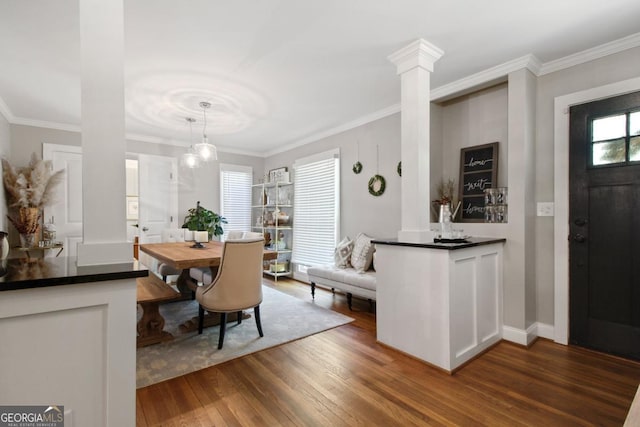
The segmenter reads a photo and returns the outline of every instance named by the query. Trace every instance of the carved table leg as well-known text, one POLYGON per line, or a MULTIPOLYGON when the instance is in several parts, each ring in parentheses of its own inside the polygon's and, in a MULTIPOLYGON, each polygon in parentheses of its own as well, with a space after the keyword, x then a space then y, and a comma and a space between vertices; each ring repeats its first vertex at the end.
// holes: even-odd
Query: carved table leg
POLYGON ((190 296, 192 292, 191 288, 189 287, 189 283, 192 282, 192 278, 191 278, 189 273, 189 269, 183 269, 180 274, 176 281, 176 285, 178 289, 183 296, 190 296))
POLYGON ((143 312, 142 316, 137 325, 138 336, 137 339, 137 347, 141 347, 152 344, 168 341, 173 339, 173 335, 163 330, 165 322, 159 311, 159 302, 140 302, 143 312))

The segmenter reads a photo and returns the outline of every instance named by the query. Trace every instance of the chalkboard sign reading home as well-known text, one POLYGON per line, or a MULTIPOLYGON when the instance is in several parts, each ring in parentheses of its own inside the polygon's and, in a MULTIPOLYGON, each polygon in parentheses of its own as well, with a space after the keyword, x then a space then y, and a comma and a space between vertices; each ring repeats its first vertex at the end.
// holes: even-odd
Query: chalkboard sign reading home
POLYGON ((497 186, 498 148, 498 142, 488 144, 480 145, 461 149, 460 164, 460 177, 459 181, 460 185, 459 193, 462 201, 461 212, 461 222, 484 222, 484 190, 490 188, 497 186))

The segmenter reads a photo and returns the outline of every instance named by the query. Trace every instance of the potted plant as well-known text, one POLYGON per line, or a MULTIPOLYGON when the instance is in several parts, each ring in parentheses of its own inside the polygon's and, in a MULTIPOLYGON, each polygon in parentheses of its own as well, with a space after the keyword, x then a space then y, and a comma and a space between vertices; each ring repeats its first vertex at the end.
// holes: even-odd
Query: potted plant
POLYGON ((196 208, 189 209, 184 221, 182 228, 186 228, 192 231, 207 231, 210 240, 214 236, 218 237, 223 235, 223 231, 222 224, 226 224, 227 220, 223 217, 201 206, 198 200, 196 208))
POLYGON ((37 155, 33 153, 29 165, 21 168, 14 168, 6 159, 2 159, 3 181, 8 207, 17 209, 16 215, 7 217, 20 233, 21 247, 31 247, 35 245, 43 208, 53 203, 53 188, 62 180, 63 170, 52 172, 52 162, 39 159, 37 155))

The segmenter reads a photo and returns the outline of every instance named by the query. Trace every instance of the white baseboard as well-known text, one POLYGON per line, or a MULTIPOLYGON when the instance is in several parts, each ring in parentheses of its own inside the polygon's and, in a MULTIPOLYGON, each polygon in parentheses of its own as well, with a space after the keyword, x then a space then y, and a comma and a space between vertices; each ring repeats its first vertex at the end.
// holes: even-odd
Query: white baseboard
POLYGON ((536 322, 537 328, 537 336, 540 337, 552 340, 554 340, 555 329, 554 325, 545 324, 538 322, 537 324, 536 322))
POLYGON ((554 340, 554 326, 537 322, 533 324, 526 330, 519 329, 504 325, 503 328, 503 339, 524 346, 528 346, 538 337, 554 340))
POLYGON ((523 330, 504 325, 503 328, 503 339, 520 345, 527 346, 527 332, 523 330))

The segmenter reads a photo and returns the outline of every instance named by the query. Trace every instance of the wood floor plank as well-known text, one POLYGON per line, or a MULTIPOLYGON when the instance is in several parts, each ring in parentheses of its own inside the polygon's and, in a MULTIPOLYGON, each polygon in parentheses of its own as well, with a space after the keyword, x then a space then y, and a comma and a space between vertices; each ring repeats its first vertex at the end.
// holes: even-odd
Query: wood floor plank
POLYGON ((506 342, 501 343, 454 374, 450 375, 378 343, 376 339, 375 313, 369 312, 369 302, 354 298, 353 312, 347 307, 345 295, 317 288, 315 300, 311 299, 309 286, 292 280, 269 282, 271 287, 316 305, 355 318, 352 323, 138 390, 136 404, 138 426, 261 426, 365 426, 409 425, 426 426, 459 425, 516 426, 621 426, 640 382, 640 363, 634 362, 576 347, 559 345, 544 339, 537 340, 529 349, 506 342))

